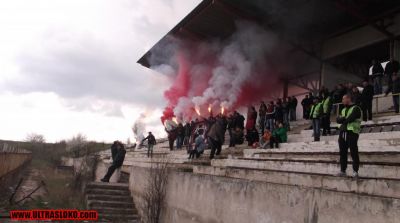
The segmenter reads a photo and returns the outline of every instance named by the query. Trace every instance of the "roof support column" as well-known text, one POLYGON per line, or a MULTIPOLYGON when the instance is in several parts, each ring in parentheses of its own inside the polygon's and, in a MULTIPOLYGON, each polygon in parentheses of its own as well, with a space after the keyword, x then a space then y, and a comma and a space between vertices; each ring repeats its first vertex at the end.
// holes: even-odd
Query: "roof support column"
POLYGON ((396 59, 394 60, 400 61, 400 41, 398 40, 392 40, 391 43, 390 47, 391 53, 391 58, 396 59))
POLYGON ((325 72, 326 74, 325 69, 325 64, 322 60, 320 63, 319 81, 318 89, 321 90, 322 86, 325 86, 325 72))
POLYGON ((286 77, 283 81, 283 98, 287 98, 288 97, 289 81, 286 77))

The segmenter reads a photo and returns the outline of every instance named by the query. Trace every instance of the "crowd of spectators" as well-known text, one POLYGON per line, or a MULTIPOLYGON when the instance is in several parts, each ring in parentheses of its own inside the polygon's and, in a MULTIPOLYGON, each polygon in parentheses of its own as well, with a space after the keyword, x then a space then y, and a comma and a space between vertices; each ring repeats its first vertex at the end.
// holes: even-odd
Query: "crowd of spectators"
MULTIPOLYGON (((197 119, 189 123, 184 124, 179 124, 171 130, 167 130, 170 149, 174 150, 174 144, 176 141, 176 149, 183 149, 184 146, 190 155, 189 158, 198 158, 203 152, 205 148, 211 148, 211 153, 210 158, 214 158, 214 156, 220 154, 222 145, 225 141, 225 132, 228 131, 230 138, 229 143, 229 147, 234 147, 238 144, 243 144, 246 139, 248 146, 266 148, 278 148, 280 143, 287 142, 287 133, 290 129, 290 122, 297 120, 296 113, 298 102, 296 97, 292 96, 267 102, 261 101, 260 105, 257 110, 253 105, 248 107, 246 119, 240 112, 235 111, 228 115, 223 114, 219 114, 215 117, 211 114, 209 118, 204 118, 200 121, 197 119)), ((362 112, 362 119, 365 121, 372 120, 372 104, 374 96, 383 93, 382 81, 388 84, 385 94, 393 93, 394 112, 399 113, 399 105, 400 79, 397 74, 399 69, 399 63, 393 60, 389 61, 384 70, 381 64, 374 60, 372 65, 370 77, 358 86, 351 83, 343 84, 339 84, 331 90, 325 87, 321 87, 320 92, 307 94, 301 102, 303 113, 303 119, 311 120, 314 131, 313 135, 315 141, 319 141, 322 128, 322 135, 331 135, 331 113, 340 111, 343 107, 342 100, 343 96, 347 95, 351 97, 352 102, 360 107, 362 112)))

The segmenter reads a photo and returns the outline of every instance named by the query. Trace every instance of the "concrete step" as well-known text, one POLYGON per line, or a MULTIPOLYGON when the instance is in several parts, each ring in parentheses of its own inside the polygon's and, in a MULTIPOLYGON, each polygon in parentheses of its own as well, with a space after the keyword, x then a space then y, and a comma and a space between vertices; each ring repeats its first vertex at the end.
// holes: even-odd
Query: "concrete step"
POLYGON ((135 208, 135 206, 132 200, 127 202, 109 201, 92 200, 88 200, 87 203, 88 207, 93 208, 111 207, 129 208, 135 208))
MULTIPOLYGON (((358 143, 359 151, 400 151, 400 138, 388 138, 384 139, 362 138, 360 137, 358 143)), ((313 142, 307 141, 292 142, 286 143, 281 143, 279 146, 279 150, 300 150, 311 151, 328 150, 337 151, 338 147, 338 136, 334 140, 326 141, 313 142)))
POLYGON ((350 177, 337 177, 332 175, 298 172, 275 170, 262 170, 249 168, 227 167, 218 167, 196 166, 193 170, 195 174, 203 174, 245 179, 253 181, 259 181, 284 185, 294 185, 304 187, 324 189, 334 191, 349 193, 353 193, 390 198, 395 198, 400 199, 400 181, 398 180, 381 178, 371 178, 359 177, 357 180, 350 177))
POLYGON ((131 215, 129 214, 137 215, 138 213, 136 209, 134 208, 126 208, 108 207, 95 207, 97 208, 92 208, 93 210, 97 210, 99 214, 99 216, 102 216, 104 214, 110 214, 127 215, 131 215))
MULTIPOLYGON (((400 139, 400 131, 393 131, 395 132, 390 132, 370 133, 366 133, 360 134, 359 140, 368 139, 400 139)), ((294 134, 292 135, 288 135, 288 142, 311 142, 315 139, 313 139, 312 134, 306 135, 298 135, 294 134)), ((320 139, 322 141, 334 141, 338 139, 338 135, 331 135, 329 136, 321 136, 320 139)))
MULTIPOLYGON (((275 151, 271 152, 262 152, 254 153, 249 157, 245 157, 250 158, 256 159, 260 158, 263 159, 268 158, 266 159, 283 160, 312 160, 335 161, 339 161, 339 152, 297 152, 282 152, 275 151)), ((363 162, 380 162, 395 163, 399 163, 400 157, 400 151, 398 152, 359 152, 360 158, 363 162)), ((351 157, 349 153, 349 160, 351 160, 351 157)))
POLYGON ((95 189, 86 189, 86 194, 89 195, 118 195, 118 196, 122 195, 126 196, 130 196, 130 191, 128 190, 119 190, 105 189, 97 188, 95 189))
POLYGON ((140 218, 138 215, 132 214, 123 215, 119 214, 103 214, 99 215, 99 221, 110 222, 139 222, 140 218))
POLYGON ((96 182, 91 182, 86 185, 86 189, 100 189, 98 188, 105 189, 122 190, 129 190, 129 184, 127 183, 114 183, 96 182))
MULTIPOLYGON (((339 163, 336 161, 312 160, 284 160, 262 159, 252 159, 245 158, 241 159, 216 159, 211 161, 211 165, 215 167, 228 167, 247 168, 258 169, 277 170, 299 172, 323 174, 334 174, 338 173, 339 169, 339 163)), ((360 165, 359 175, 364 177, 381 178, 400 179, 400 163, 389 163, 367 162, 362 162, 360 165)), ((351 169, 351 161, 349 161, 348 169, 351 169)))
POLYGON ((92 195, 87 195, 87 200, 91 200, 108 201, 113 201, 128 202, 132 202, 132 198, 130 196, 126 196, 108 195, 104 195, 90 194, 92 195))

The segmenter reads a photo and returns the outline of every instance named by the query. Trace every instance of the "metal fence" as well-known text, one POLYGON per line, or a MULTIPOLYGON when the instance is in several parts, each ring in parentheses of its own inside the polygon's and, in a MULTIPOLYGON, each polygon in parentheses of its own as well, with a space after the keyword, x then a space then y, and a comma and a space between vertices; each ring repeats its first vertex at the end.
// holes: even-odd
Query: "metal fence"
MULTIPOLYGON (((375 111, 372 113, 377 114, 385 111, 382 110, 381 112, 380 107, 379 102, 390 97, 396 96, 400 96, 400 92, 396 94, 380 95, 374 96, 373 100, 375 103, 375 111)), ((337 116, 339 116, 340 110, 340 106, 341 108, 342 103, 335 103, 333 104, 336 111, 335 112, 337 116)), ((400 97, 399 98, 399 105, 400 103, 400 97)), ((392 100, 391 103, 393 103, 392 100)))
POLYGON ((0 143, 0 153, 31 153, 30 151, 23 149, 10 145, 7 143, 0 143))

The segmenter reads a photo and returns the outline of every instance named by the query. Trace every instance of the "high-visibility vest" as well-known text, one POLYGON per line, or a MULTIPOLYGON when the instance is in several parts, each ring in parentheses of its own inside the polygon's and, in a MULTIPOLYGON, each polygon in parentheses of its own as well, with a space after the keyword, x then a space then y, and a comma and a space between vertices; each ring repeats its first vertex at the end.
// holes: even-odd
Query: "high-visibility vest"
MULTIPOLYGON (((347 129, 348 131, 352 131, 354 133, 359 134, 361 130, 361 120, 359 117, 358 119, 352 122, 347 124, 347 129)), ((348 108, 343 108, 341 112, 341 116, 347 118, 350 116, 355 108, 360 110, 361 113, 361 109, 359 106, 355 105, 348 108)))
POLYGON ((322 103, 319 103, 312 105, 310 114, 310 118, 313 119, 319 118, 321 109, 322 103))
POLYGON ((331 99, 331 97, 329 96, 325 99, 324 99, 322 103, 323 103, 323 113, 330 113, 330 111, 328 111, 330 107, 331 99))

